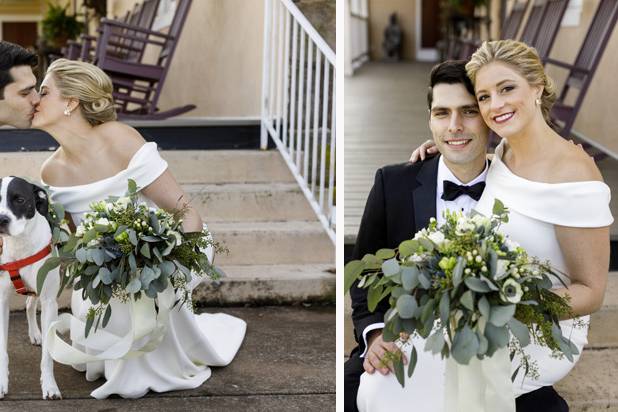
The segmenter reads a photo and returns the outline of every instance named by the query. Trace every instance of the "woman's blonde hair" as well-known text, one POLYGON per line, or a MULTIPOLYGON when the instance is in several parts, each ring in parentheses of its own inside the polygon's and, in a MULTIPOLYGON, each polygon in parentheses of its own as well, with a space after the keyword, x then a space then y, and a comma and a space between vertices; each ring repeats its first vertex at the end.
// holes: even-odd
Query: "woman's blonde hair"
POLYGON ((513 67, 521 76, 525 78, 530 85, 537 86, 543 86, 543 92, 541 98, 541 108, 543 116, 548 124, 551 124, 550 115, 550 111, 556 100, 556 93, 554 84, 551 78, 545 74, 542 62, 536 50, 522 42, 511 40, 498 40, 496 41, 485 41, 478 50, 474 52, 466 66, 467 73, 473 83, 476 84, 476 76, 481 67, 495 61, 503 62, 513 67))
POLYGON ((116 120, 116 113, 112 94, 113 88, 111 79, 98 67, 89 63, 64 59, 57 59, 48 68, 47 73, 52 75, 63 98, 77 98, 79 101, 79 106, 84 117, 93 127, 108 121, 116 120))

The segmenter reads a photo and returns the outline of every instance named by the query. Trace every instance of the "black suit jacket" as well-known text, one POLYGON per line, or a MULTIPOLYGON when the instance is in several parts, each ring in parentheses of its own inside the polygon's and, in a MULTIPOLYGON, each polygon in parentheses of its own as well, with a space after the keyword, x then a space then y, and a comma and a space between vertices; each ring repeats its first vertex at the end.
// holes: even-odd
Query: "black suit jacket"
MULTIPOLYGON (((423 162, 412 164, 408 163, 386 166, 376 172, 374 185, 369 195, 361 222, 352 258, 360 259, 367 253, 373 254, 380 248, 396 248, 404 240, 411 239, 417 231, 427 226, 430 218, 436 216, 436 191, 439 157, 434 157, 423 162)), ((360 355, 365 349, 362 333, 366 327, 374 323, 383 322, 384 316, 389 307, 387 297, 380 303, 374 312, 369 312, 367 305, 367 289, 357 288, 355 282, 350 291, 352 302, 352 316, 355 332, 355 338, 359 345, 350 356, 360 355)))

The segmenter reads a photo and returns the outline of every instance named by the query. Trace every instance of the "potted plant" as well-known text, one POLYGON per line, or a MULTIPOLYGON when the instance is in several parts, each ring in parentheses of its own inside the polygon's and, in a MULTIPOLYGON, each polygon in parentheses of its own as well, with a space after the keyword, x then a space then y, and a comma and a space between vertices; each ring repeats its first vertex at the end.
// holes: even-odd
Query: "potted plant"
POLYGON ((69 39, 74 39, 83 31, 83 24, 77 20, 76 16, 67 14, 68 4, 66 6, 54 5, 48 2, 48 9, 44 19, 42 21, 42 31, 45 42, 49 47, 58 49, 64 46, 69 39))

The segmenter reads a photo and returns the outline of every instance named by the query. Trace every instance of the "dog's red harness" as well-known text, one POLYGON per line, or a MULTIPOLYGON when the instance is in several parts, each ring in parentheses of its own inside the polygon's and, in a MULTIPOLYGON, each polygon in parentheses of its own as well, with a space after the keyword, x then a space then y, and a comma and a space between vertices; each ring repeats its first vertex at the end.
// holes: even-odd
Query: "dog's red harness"
POLYGON ((44 258, 51 253, 51 242, 42 249, 42 250, 33 255, 26 258, 11 262, 0 264, 0 270, 8 271, 10 275, 10 278, 17 293, 23 295, 36 295, 36 293, 27 289, 23 281, 19 272, 20 269, 37 262, 44 258))

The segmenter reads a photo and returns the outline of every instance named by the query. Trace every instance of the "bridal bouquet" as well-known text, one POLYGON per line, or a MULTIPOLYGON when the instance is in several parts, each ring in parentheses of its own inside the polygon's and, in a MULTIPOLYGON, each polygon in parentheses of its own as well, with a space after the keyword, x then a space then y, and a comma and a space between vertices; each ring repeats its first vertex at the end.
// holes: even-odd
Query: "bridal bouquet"
MULTIPOLYGON (((402 242, 397 249, 380 249, 375 255, 367 254, 361 260, 351 261, 345 266, 345 292, 358 280, 358 287, 368 288, 368 307, 372 312, 383 298, 389 297, 390 307, 385 316, 384 339, 407 344, 412 341, 408 337, 415 333, 426 339, 425 350, 446 357, 452 357, 458 364, 467 365, 474 356, 480 359, 491 356, 499 349, 508 347, 512 357, 518 353, 521 357, 521 363, 511 377, 512 381, 523 366, 526 375, 534 375, 534 366, 521 349, 533 341, 549 348, 558 356, 566 356, 571 362, 578 351, 574 344, 563 336, 559 324, 559 319, 570 316, 568 300, 552 292, 551 276, 562 280, 559 273, 547 263, 527 255, 526 251, 498 231, 500 224, 508 222, 508 209, 497 199, 490 218, 481 215, 465 216, 460 213, 447 211, 445 215, 446 222, 439 228, 435 219, 431 220, 429 227, 418 232, 413 239, 402 242)), ((395 374, 400 384, 404 386, 404 369, 402 355, 389 353, 385 362, 393 362, 395 374)), ((407 373, 412 376, 417 360, 417 349, 413 347, 407 373)))
POLYGON ((57 238, 65 240, 57 256, 52 256, 43 266, 37 275, 37 289, 40 289, 48 272, 62 263, 65 268, 60 290, 69 284, 76 290, 81 290, 83 299, 89 298, 93 305, 87 315, 85 334, 87 337, 93 325, 97 329, 99 325, 106 326, 112 314, 110 299, 114 297, 126 302, 129 298, 140 299, 143 295, 153 299, 171 285, 176 292, 182 291, 177 302, 190 304, 190 292, 187 286, 193 273, 216 279, 221 274, 202 251, 209 246, 218 248, 206 230, 196 233, 184 233, 182 229, 182 217, 185 210, 178 210, 172 213, 159 209, 153 209, 138 200, 136 183, 129 179, 127 196, 123 197, 111 197, 104 201, 95 202, 90 205, 91 209, 77 227, 76 232, 67 237, 58 231, 57 238))

